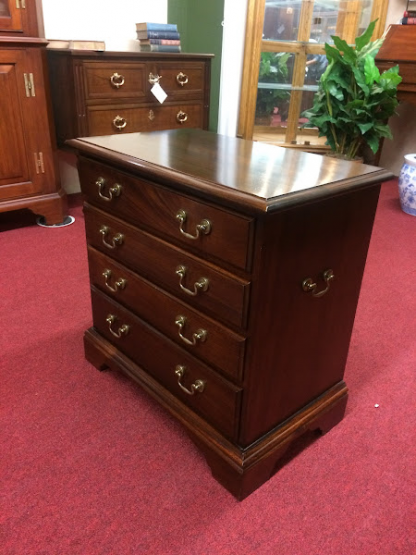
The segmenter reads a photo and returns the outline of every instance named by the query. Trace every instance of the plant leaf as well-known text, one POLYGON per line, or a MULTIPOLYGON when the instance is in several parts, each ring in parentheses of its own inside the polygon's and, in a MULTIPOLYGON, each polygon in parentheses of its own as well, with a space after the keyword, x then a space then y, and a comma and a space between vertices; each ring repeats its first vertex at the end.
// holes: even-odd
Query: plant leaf
POLYGON ((380 74, 379 70, 375 64, 374 58, 370 56, 365 58, 364 69, 366 85, 371 85, 375 82, 379 82, 380 78, 380 74))
POLYGON ((374 31, 375 25, 377 21, 377 19, 372 22, 369 25, 365 32, 360 36, 355 39, 355 42, 357 51, 361 51, 363 47, 367 45, 370 41, 374 31))

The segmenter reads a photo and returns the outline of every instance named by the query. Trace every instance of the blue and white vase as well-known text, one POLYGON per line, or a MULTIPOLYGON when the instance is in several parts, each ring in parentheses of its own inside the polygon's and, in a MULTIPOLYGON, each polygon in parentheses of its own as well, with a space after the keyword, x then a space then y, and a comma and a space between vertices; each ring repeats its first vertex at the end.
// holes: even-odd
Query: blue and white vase
POLYGON ((416 154, 407 154, 404 158, 404 162, 399 175, 399 183, 398 181, 401 207, 404 212, 411 215, 416 216, 416 154))

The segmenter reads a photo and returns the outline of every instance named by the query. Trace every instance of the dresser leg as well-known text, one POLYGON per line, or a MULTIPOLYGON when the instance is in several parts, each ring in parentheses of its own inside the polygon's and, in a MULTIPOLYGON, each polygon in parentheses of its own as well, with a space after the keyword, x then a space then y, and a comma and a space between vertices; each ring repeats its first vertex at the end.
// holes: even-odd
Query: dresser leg
POLYGON ((84 342, 85 358, 96 368, 101 371, 107 370, 109 368, 108 359, 109 361, 106 351, 97 344, 97 340, 92 339, 91 330, 87 330, 84 335, 84 342))

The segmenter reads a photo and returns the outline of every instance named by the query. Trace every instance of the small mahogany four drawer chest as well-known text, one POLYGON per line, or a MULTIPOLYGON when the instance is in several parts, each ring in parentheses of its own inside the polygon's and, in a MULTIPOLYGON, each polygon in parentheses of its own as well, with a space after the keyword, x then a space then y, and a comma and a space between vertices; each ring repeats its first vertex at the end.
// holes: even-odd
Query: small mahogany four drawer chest
POLYGON ((188 54, 125 52, 103 52, 50 49, 47 54, 56 132, 58 145, 62 147, 67 139, 83 136, 96 136, 179 128, 208 128, 210 88, 211 54, 188 54), (157 82, 168 95, 163 103, 159 102, 151 91, 157 82))
POLYGON ((204 453, 215 477, 240 500, 272 476, 285 450, 308 430, 326 431, 342 419, 348 395, 343 376, 381 182, 392 175, 383 169, 223 136, 195 129, 176 130, 79 139, 68 142, 78 151, 80 180, 85 199, 84 207, 91 282, 93 325, 85 334, 85 356, 98 368, 119 369, 133 378, 179 420, 204 453))

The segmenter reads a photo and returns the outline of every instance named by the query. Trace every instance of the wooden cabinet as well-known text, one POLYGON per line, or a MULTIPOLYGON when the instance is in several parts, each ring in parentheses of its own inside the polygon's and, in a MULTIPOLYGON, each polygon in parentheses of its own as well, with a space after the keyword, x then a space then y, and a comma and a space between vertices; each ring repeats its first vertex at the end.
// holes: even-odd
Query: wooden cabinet
POLYGON ((85 356, 98 368, 120 369, 134 379, 180 421, 204 453, 215 477, 240 500, 248 495, 272 475, 284 451, 308 430, 327 431, 342 418, 348 396, 343 376, 381 181, 392 175, 381 169, 218 135, 201 130, 183 129, 73 140, 69 144, 78 150, 80 180, 86 203, 84 208, 91 284, 93 327, 85 332, 85 356))
POLYGON ((48 60, 58 144, 62 147, 67 139, 83 136, 95 136, 188 127, 207 129, 209 112, 210 55, 185 54, 92 52, 50 49, 48 53, 48 60), (150 91, 157 81, 168 95, 162 105, 150 91))
POLYGON ((25 36, 30 37, 44 37, 42 10, 41 0, 0 0, 0 36, 4 35, 9 36, 21 37, 25 36))
POLYGON ((391 25, 387 31, 386 37, 375 59, 377 66, 381 72, 387 70, 393 66, 399 64, 399 73, 402 78, 402 82, 398 85, 398 100, 405 101, 416 104, 416 25, 391 25))

